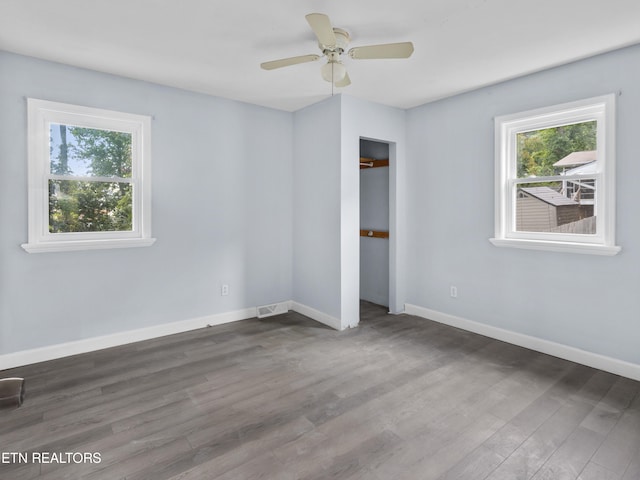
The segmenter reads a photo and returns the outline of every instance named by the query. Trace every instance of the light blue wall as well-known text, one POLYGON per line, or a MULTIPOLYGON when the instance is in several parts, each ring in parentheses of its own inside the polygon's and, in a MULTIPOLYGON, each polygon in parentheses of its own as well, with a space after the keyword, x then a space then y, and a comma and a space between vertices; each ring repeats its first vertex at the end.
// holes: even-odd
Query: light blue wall
POLYGON ((638 146, 640 127, 640 46, 635 46, 412 109, 407 114, 408 155, 407 176, 408 255, 412 266, 407 271, 408 303, 630 362, 640 364, 640 212, 637 181, 640 177, 640 150, 638 146), (494 232, 494 117, 540 107, 611 93, 622 92, 617 101, 617 242, 623 252, 613 257, 520 250, 494 247, 488 240, 494 232), (450 298, 449 285, 458 286, 458 298, 450 298))
POLYGON ((341 246, 340 242, 341 196, 341 124, 340 120, 341 96, 335 96, 294 113, 293 208, 293 300, 330 316, 339 322, 341 316, 341 246))
POLYGON ((0 354, 7 353, 250 307, 291 298, 292 200, 292 145, 293 121, 292 114, 0 52, 0 354), (158 240, 152 247, 70 253, 27 254, 19 245, 27 241, 27 215, 26 96, 141 114, 153 114, 152 133, 153 236, 158 240), (221 283, 230 284, 230 296, 220 297, 221 283))
MULTIPOLYGON (((389 306, 389 240, 385 238, 367 237, 360 237, 360 298, 380 305, 389 306)), ((385 231, 389 231, 389 167, 360 169, 360 228, 385 231)), ((379 159, 389 159, 389 144, 366 140, 360 140, 360 157, 379 159)))

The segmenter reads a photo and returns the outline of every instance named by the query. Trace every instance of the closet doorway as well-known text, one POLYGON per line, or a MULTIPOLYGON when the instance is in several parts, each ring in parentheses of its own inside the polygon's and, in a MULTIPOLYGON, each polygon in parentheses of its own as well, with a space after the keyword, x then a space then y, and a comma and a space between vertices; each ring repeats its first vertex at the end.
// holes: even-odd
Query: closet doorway
POLYGON ((389 192, 389 143, 360 138, 360 300, 384 307, 389 308, 389 227, 390 223, 389 192))

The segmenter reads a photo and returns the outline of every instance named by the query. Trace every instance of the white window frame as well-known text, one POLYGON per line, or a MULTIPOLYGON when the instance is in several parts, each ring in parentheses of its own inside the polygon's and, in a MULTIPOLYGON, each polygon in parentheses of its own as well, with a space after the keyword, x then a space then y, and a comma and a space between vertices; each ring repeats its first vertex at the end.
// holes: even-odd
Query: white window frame
POLYGON ((602 96, 514 114, 495 117, 495 237, 489 240, 496 246, 604 255, 615 255, 622 249, 615 244, 615 94, 602 96), (515 231, 516 184, 525 182, 532 183, 558 180, 557 176, 543 177, 517 178, 517 147, 516 138, 519 133, 584 122, 597 121, 597 170, 595 174, 574 175, 576 179, 595 179, 597 187, 595 200, 596 234, 592 235, 545 232, 531 232, 515 231))
MULTIPOLYGON (((22 244, 23 249, 31 253, 134 247, 151 246, 156 241, 151 236, 151 212, 150 143, 151 117, 30 98, 27 99, 28 121, 28 243, 22 244), (133 188, 133 201, 132 210, 133 224, 132 231, 49 233, 49 180, 56 176, 51 174, 49 149, 51 124, 61 124, 129 133, 132 137, 132 171, 131 178, 127 179, 133 188)), ((90 180, 113 181, 113 179, 103 179, 91 176, 90 180)), ((81 181, 86 179, 82 177, 70 177, 70 179, 81 181)))

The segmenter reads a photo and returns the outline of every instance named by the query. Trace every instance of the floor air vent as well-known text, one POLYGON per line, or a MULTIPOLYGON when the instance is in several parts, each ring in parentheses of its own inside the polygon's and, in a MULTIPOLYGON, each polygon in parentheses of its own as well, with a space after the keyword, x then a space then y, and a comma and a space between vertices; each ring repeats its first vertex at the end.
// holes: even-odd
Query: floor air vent
POLYGON ((263 318, 285 313, 288 312, 288 307, 286 303, 278 303, 274 304, 266 305, 257 307, 257 318, 263 318))

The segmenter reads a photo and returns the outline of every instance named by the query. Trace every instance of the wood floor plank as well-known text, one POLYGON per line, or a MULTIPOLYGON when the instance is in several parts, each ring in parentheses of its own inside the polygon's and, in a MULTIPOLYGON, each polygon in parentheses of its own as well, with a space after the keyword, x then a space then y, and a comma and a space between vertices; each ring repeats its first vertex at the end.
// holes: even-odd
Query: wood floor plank
MULTIPOLYGON (((297 418, 252 440, 244 441, 239 448, 230 450, 221 455, 211 456, 212 451, 201 450, 201 458, 194 458, 194 466, 188 470, 171 478, 172 480, 183 479, 210 479, 226 475, 230 472, 237 474, 242 465, 248 462, 254 462, 267 452, 271 459, 273 449, 280 445, 292 443, 313 430, 313 425, 307 420, 303 418, 297 418)), ((267 470, 273 478, 287 477, 285 465, 273 463, 273 470, 267 470)), ((234 478, 244 478, 240 476, 234 478)))
POLYGON ((593 462, 621 476, 623 476, 632 462, 637 456, 640 450, 640 395, 637 394, 630 408, 625 410, 614 427, 607 436, 601 446, 592 458, 593 462))
POLYGON ((604 435, 608 435, 615 426, 624 412, 631 404, 633 400, 638 394, 638 382, 636 382, 620 377, 605 396, 585 419, 582 423, 581 426, 604 435))
MULTIPOLYGON (((593 408, 593 403, 573 397, 576 392, 584 391, 592 395, 591 391, 599 391, 601 398, 605 393, 606 383, 603 387, 600 377, 594 378, 596 371, 583 366, 576 366, 557 382, 527 411, 515 418, 511 423, 524 437, 527 433, 532 432, 487 478, 491 480, 506 479, 531 479, 562 444, 573 432, 593 408), (547 418, 540 424, 540 418, 547 418)), ((509 453, 502 449, 503 454, 509 453)), ((489 439, 490 443, 496 439, 489 439)))
POLYGON ((436 480, 461 463, 479 447, 500 428, 504 425, 504 421, 490 414, 482 414, 470 424, 466 424, 462 429, 456 428, 449 430, 439 430, 437 439, 432 439, 430 434, 426 433, 417 439, 420 443, 429 445, 423 450, 423 454, 419 461, 409 466, 398 475, 398 479, 408 479, 436 480))
POLYGON ((599 447, 604 439, 604 435, 595 433, 582 427, 578 427, 554 453, 538 472, 533 476, 533 480, 576 480, 579 475, 584 469, 595 452, 599 447))
POLYGON ((440 480, 464 480, 483 479, 503 462, 505 458, 483 445, 480 446, 464 457, 444 474, 437 479, 440 480))
POLYGON ((432 480, 543 480, 640 480, 640 383, 406 314, 389 316, 385 308, 362 301, 360 327, 338 332, 294 312, 262 320, 255 319, 217 326, 0 372, 26 378, 27 397, 20 409, 0 410, 0 452, 100 452, 100 464, 0 464, 0 480, 116 479, 139 480, 249 479, 432 480))
MULTIPOLYGON (((589 462, 578 477, 577 480, 619 480, 622 478, 615 473, 608 470, 592 462, 589 462)), ((640 477, 633 477, 636 478, 640 478, 640 477)))
POLYGON ((634 456, 626 469, 624 474, 621 480, 636 480, 640 479, 640 446, 638 450, 634 456))
POLYGON ((390 452, 394 446, 399 444, 403 441, 390 431, 384 431, 374 436, 361 441, 356 447, 338 454, 332 458, 330 463, 323 468, 303 476, 297 477, 301 480, 326 480, 340 478, 347 478, 362 474, 366 469, 368 464, 376 460, 378 461, 390 452))

